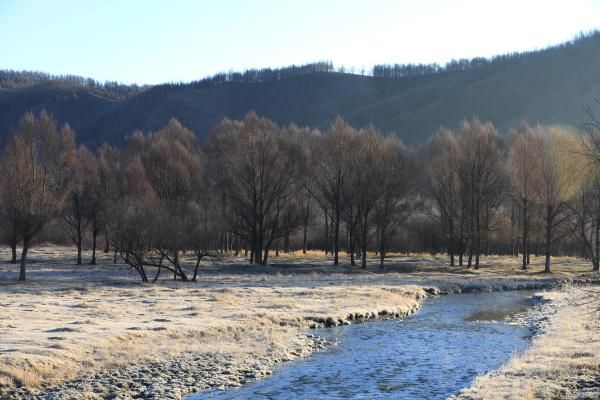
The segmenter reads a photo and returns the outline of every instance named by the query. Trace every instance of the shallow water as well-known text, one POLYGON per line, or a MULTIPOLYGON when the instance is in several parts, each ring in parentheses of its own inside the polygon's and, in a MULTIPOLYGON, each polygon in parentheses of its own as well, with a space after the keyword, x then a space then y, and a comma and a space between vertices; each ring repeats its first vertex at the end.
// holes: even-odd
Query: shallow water
POLYGON ((531 292, 512 291, 504 292, 452 295, 428 299, 418 313, 405 319, 375 322, 318 330, 315 334, 336 340, 336 344, 323 352, 279 366, 272 376, 240 388, 222 391, 214 390, 193 395, 187 399, 345 399, 349 398, 370 399, 443 399, 469 385, 476 375, 496 369, 509 359, 513 353, 523 351, 529 344, 529 328, 508 324, 504 318, 525 310, 531 303, 531 292))

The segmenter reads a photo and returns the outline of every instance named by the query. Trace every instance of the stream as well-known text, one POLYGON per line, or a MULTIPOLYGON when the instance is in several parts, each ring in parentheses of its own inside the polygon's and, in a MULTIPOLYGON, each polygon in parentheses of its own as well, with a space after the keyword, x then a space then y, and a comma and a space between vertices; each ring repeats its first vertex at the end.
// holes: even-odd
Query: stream
POLYGON ((469 385, 476 376, 498 368, 515 353, 524 351, 529 345, 531 333, 529 328, 508 322, 509 317, 525 312, 533 303, 531 291, 500 292, 453 295, 428 298, 418 313, 404 319, 373 322, 315 330, 315 334, 336 341, 327 350, 302 359, 280 365, 270 377, 259 380, 243 387, 224 390, 212 390, 189 396, 187 400, 216 399, 371 399, 444 399, 469 385))

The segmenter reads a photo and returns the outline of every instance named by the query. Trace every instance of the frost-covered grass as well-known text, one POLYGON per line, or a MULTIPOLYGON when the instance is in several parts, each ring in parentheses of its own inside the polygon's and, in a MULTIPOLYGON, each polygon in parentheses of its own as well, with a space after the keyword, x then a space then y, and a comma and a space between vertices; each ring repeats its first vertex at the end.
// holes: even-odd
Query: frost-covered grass
POLYGON ((424 293, 420 288, 413 286, 389 289, 378 285, 365 286, 343 285, 296 286, 292 282, 279 286, 250 285, 236 286, 221 285, 215 276, 211 282, 196 283, 165 280, 155 285, 138 283, 134 272, 123 266, 93 267, 85 266, 65 266, 73 256, 68 249, 49 248, 34 251, 28 284, 17 284, 10 281, 16 266, 2 265, 4 278, 0 287, 0 386, 22 385, 32 388, 51 385, 72 379, 82 373, 114 366, 172 358, 183 352, 223 352, 244 355, 284 351, 296 343, 298 333, 306 331, 310 322, 306 318, 345 318, 348 313, 408 311, 417 306, 424 293))
MULTIPOLYGON (((271 257, 272 266, 247 266, 242 258, 228 257, 203 263, 198 283, 174 281, 166 273, 158 284, 141 284, 136 272, 124 264, 112 264, 112 255, 99 253, 99 266, 75 266, 75 249, 41 245, 31 251, 27 284, 17 284, 18 266, 0 262, 0 392, 15 385, 38 388, 70 380, 82 374, 122 365, 169 359, 185 352, 239 354, 241 359, 249 354, 280 353, 298 345, 298 334, 307 330, 311 319, 344 319, 349 314, 406 312, 417 306, 424 293, 420 287, 482 287, 501 283, 590 276, 590 266, 576 259, 564 258, 556 260, 554 275, 542 274, 543 259, 534 258, 529 272, 521 272, 517 259, 504 257, 485 257, 480 271, 446 267, 444 256, 414 255, 393 255, 387 262, 384 274, 379 270, 376 259, 372 259, 367 270, 349 266, 345 258, 341 266, 335 267, 322 255, 271 257)), ((0 259, 7 260, 10 253, 4 249, 0 251, 0 259)))

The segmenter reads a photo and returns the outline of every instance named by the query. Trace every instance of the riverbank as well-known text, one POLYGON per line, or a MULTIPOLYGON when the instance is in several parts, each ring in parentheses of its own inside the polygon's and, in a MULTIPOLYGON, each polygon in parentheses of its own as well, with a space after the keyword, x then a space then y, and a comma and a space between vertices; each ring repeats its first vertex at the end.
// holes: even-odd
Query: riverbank
POLYGON ((551 301, 542 307, 546 319, 541 326, 541 332, 533 340, 531 347, 525 352, 512 358, 507 364, 498 370, 476 379, 470 387, 462 391, 455 399, 465 399, 600 399, 600 329, 598 317, 600 293, 596 288, 572 287, 561 291, 553 291, 543 295, 551 301))
POLYGON ((0 264, 0 355, 0 394, 5 398, 93 399, 98 398, 178 398, 183 394, 204 389, 237 386, 270 373, 277 363, 305 356, 326 346, 324 341, 309 334, 309 328, 354 323, 358 321, 405 316, 417 310, 427 291, 431 294, 497 290, 554 288, 567 282, 594 280, 588 266, 569 258, 558 262, 555 275, 538 274, 536 260, 531 271, 524 273, 507 260, 504 266, 501 258, 489 258, 480 271, 447 268, 435 257, 398 257, 391 260, 385 273, 373 267, 366 270, 344 266, 332 268, 326 260, 283 258, 277 266, 247 267, 229 259, 204 265, 199 283, 175 282, 167 278, 154 285, 141 285, 134 271, 125 266, 110 264, 110 257, 103 255, 97 267, 69 265, 74 255, 70 249, 43 247, 33 251, 28 284, 15 284, 16 266, 0 264))

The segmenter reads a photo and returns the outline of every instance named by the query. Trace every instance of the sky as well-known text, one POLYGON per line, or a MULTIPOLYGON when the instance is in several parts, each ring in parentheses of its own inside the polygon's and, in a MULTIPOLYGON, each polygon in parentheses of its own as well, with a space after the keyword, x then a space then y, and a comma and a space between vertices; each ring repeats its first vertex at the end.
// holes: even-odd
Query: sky
POLYGON ((327 60, 335 65, 368 70, 376 63, 444 63, 452 59, 492 56, 509 52, 539 49, 572 39, 576 34, 600 27, 600 0, 502 0, 498 1, 472 0, 169 0, 0 0, 0 69, 33 70, 59 74, 71 74, 126 83, 148 84, 196 80, 218 72, 290 65, 327 60))

